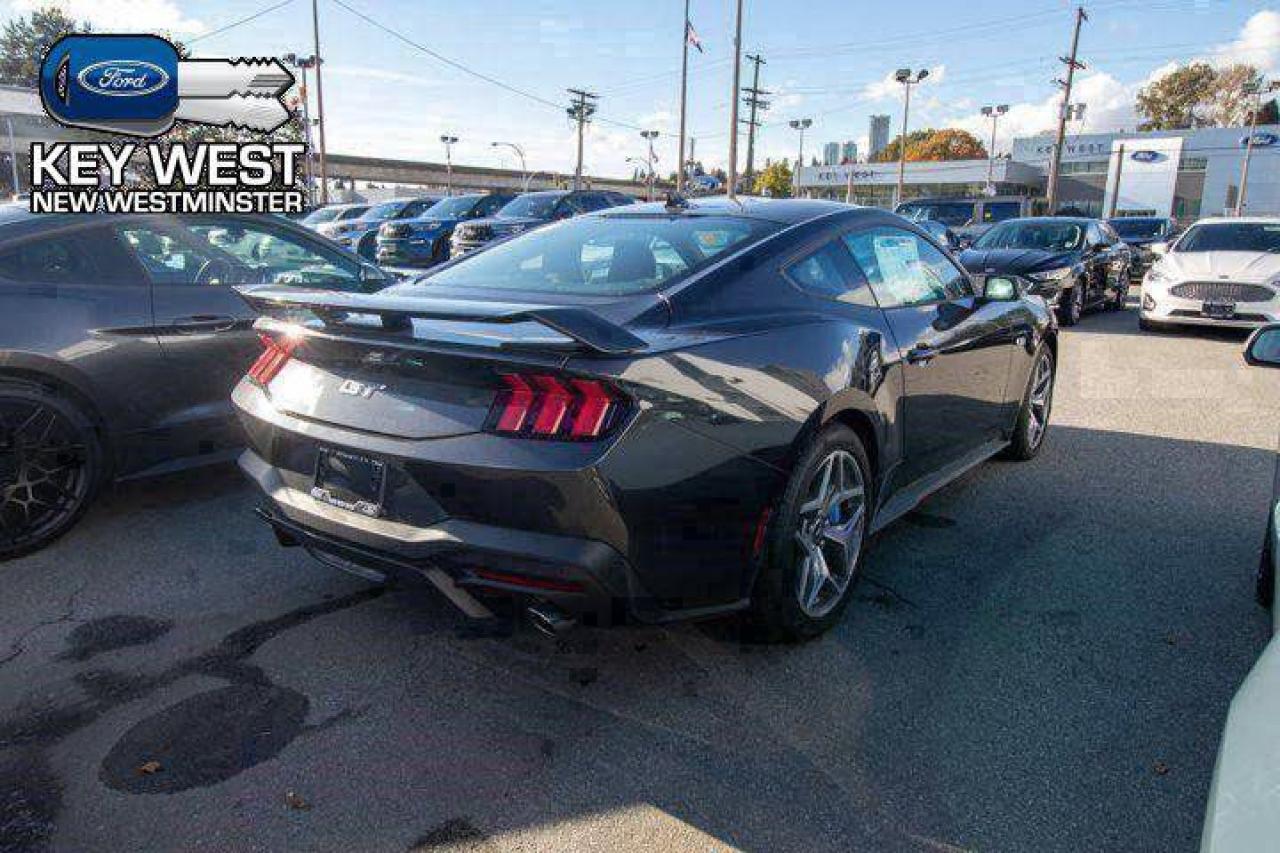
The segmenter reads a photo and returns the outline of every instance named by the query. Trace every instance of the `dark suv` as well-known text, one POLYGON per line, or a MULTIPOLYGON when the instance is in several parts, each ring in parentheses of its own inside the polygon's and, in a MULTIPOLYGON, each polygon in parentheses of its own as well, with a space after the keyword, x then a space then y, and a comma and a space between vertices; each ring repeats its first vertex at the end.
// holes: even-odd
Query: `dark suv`
POLYGON ((621 193, 606 191, 553 191, 528 192, 515 198, 490 218, 465 223, 455 228, 451 242, 452 255, 456 256, 479 248, 489 242, 545 225, 551 222, 635 202, 632 198, 621 193))
POLYGON ((253 313, 233 286, 292 285, 346 291, 374 291, 389 282, 382 271, 285 218, 218 215, 196 218, 87 215, 36 216, 18 206, 0 208, 0 560, 37 548, 72 526, 101 483, 230 459, 243 441, 229 402, 230 391, 260 350, 253 313))
POLYGON ((422 267, 434 265, 448 259, 450 255, 450 240, 457 225, 463 221, 490 217, 514 198, 513 194, 490 194, 470 194, 446 198, 429 208, 417 218, 387 222, 381 226, 377 235, 377 261, 380 265, 422 267))

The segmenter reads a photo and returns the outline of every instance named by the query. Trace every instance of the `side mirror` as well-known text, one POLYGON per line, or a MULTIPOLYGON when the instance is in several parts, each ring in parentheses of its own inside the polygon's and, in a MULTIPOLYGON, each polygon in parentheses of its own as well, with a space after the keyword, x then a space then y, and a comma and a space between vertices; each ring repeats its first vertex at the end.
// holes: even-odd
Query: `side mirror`
POLYGON ((1257 329, 1248 340, 1245 347, 1244 355, 1246 363, 1253 366, 1280 368, 1280 324, 1271 324, 1257 329))
POLYGON ((1011 301, 1017 298, 1019 294, 1019 288, 1014 279, 1002 276, 990 276, 985 279, 983 290, 983 297, 988 301, 1011 301))
POLYGON ((1169 243, 1164 241, 1150 243, 1148 247, 1150 252, 1156 255, 1162 256, 1168 253, 1169 247, 1169 243))

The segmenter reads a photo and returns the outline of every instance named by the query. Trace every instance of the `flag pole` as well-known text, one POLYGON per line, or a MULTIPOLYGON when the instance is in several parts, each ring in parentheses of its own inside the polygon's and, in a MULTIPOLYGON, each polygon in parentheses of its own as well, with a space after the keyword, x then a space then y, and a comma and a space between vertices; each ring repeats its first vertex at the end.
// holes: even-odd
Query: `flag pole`
POLYGON ((676 188, 677 193, 682 192, 684 187, 685 167, 686 135, 687 74, 688 62, 689 32, 689 16, 690 0, 685 0, 684 9, 684 23, 682 31, 682 59, 679 130, 679 150, 677 159, 676 188))

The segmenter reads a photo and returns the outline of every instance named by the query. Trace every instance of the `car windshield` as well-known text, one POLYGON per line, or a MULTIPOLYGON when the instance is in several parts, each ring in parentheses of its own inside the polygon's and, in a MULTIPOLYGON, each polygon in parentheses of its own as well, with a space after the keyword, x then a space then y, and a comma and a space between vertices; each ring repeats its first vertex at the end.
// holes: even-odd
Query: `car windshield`
POLYGON ((1081 247, 1085 228, 1076 222, 1011 221, 992 228, 974 244, 974 248, 987 249, 1037 249, 1049 251, 1070 251, 1081 247))
POLYGON ((335 221, 343 221, 358 218, 368 210, 368 206, 356 206, 346 209, 341 209, 335 218, 335 221))
POLYGON ((420 215, 424 217, 455 218, 463 216, 470 212, 483 196, 470 195, 445 198, 430 207, 420 215))
POLYGON ((420 286, 518 290, 525 293, 561 293, 591 295, 619 295, 649 291, 705 266, 726 251, 746 245, 780 228, 778 224, 759 220, 712 216, 620 216, 604 217, 594 216, 570 220, 496 245, 415 282, 390 288, 392 292, 411 293, 420 286))
POLYGON ((1173 251, 1180 253, 1222 251, 1275 253, 1280 252, 1280 222, 1272 223, 1212 223, 1193 226, 1175 246, 1173 251))
POLYGON ((517 197, 502 208, 497 215, 501 217, 518 217, 545 218, 549 217, 553 207, 564 195, 560 193, 539 194, 528 194, 517 197))
POLYGON ((901 205, 896 212, 913 222, 929 220, 940 222, 946 225, 956 227, 971 224, 974 218, 974 203, 959 201, 955 202, 914 202, 901 205))
POLYGON ((393 201, 376 205, 368 209, 360 218, 365 220, 384 219, 392 218, 396 214, 404 207, 405 202, 393 201))
POLYGON ((1162 236, 1165 232, 1165 220, 1161 219, 1135 218, 1118 218, 1107 221, 1122 238, 1146 238, 1162 236))
POLYGON ((332 207, 325 207, 313 211, 300 221, 304 224, 313 225, 335 220, 342 211, 342 208, 332 207))

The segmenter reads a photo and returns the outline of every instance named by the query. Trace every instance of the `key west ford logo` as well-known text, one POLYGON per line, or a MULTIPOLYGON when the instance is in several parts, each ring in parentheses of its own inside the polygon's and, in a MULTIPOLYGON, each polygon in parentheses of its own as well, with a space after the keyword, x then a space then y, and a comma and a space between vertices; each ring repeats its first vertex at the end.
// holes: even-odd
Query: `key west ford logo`
MULTIPOLYGON (((181 121, 270 135, 287 124, 292 115, 282 99, 295 80, 275 58, 183 59, 174 44, 155 35, 70 34, 53 43, 42 61, 39 90, 44 109, 54 121, 69 127, 135 138, 160 138, 181 121)), ((246 141, 234 132, 224 142, 36 142, 31 147, 31 209, 36 212, 212 213, 296 213, 305 207, 305 192, 295 185, 305 148, 300 142, 246 141)))
POLYGON ((158 66, 147 62, 123 62, 105 61, 92 64, 81 71, 78 76, 80 86, 92 92, 111 97, 138 97, 154 93, 168 84, 169 74, 158 66))

